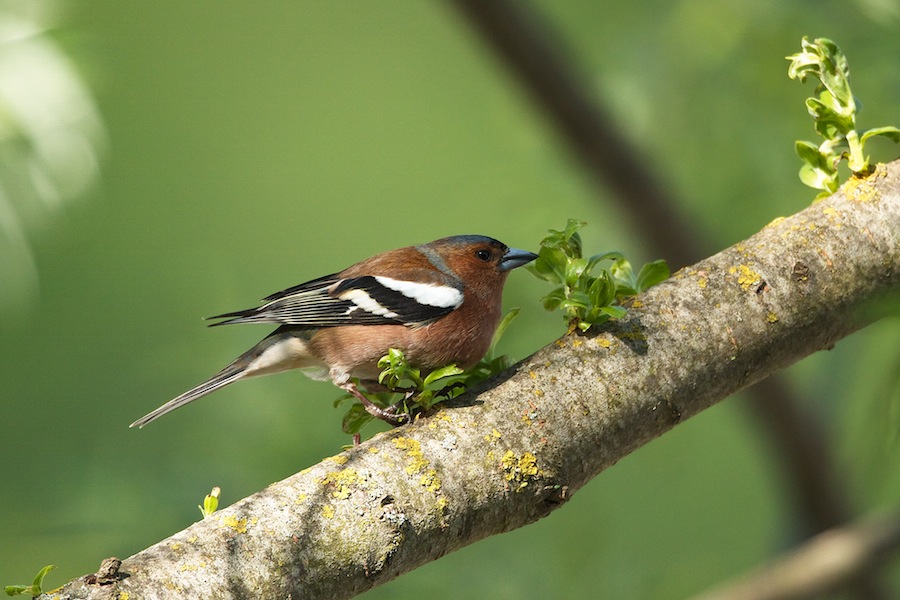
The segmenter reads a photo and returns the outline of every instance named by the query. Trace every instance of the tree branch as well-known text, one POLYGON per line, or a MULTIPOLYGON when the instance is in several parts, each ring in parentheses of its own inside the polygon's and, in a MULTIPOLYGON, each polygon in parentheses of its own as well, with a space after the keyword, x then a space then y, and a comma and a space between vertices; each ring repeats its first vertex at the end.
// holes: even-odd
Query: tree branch
POLYGON ((640 446, 733 393, 818 350, 829 348, 838 340, 877 318, 869 302, 900 287, 900 161, 867 180, 848 184, 845 191, 768 226, 753 237, 691 267, 635 299, 626 319, 609 323, 585 336, 566 336, 521 362, 489 390, 459 398, 425 419, 376 436, 372 440, 277 483, 126 559, 115 576, 76 579, 54 593, 57 598, 113 598, 125 591, 132 597, 307 598, 348 598, 479 539, 526 525, 550 513, 593 477, 640 446))
POLYGON ((846 526, 823 532, 778 560, 737 581, 694 598, 694 600, 801 600, 819 598, 823 595, 841 590, 889 559, 900 547, 900 514, 872 516, 846 526))

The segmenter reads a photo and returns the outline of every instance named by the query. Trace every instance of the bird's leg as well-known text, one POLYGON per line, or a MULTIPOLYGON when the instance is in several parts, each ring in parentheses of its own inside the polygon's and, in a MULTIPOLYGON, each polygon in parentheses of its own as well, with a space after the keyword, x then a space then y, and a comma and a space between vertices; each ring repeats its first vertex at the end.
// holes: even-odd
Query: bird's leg
POLYGON ((395 415, 397 408, 393 406, 388 409, 384 409, 376 405, 363 395, 353 383, 348 381, 348 382, 340 386, 358 399, 369 414, 394 426, 398 426, 408 421, 407 415, 395 415))
POLYGON ((399 400, 385 409, 384 409, 392 414, 396 414, 400 407, 405 405, 418 391, 414 388, 407 388, 405 389, 399 389, 395 391, 399 393, 403 393, 403 397, 399 400))

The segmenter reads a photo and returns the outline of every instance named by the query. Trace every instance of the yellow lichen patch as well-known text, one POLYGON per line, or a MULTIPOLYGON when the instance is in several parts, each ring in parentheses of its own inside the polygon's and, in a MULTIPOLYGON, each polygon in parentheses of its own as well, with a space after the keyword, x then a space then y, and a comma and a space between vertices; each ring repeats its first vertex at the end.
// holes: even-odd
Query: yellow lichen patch
POLYGON ((538 389, 537 389, 533 391, 536 396, 542 396, 544 392, 542 390, 538 389))
MULTIPOLYGON (((451 417, 446 411, 442 410, 436 414, 432 415, 429 419, 428 424, 429 429, 435 429, 438 427, 439 421, 447 422, 451 422, 453 421, 451 417)), ((417 419, 420 417, 417 415, 417 419)))
POLYGON ((118 600, 129 600, 130 597, 127 591, 119 591, 118 594, 118 600))
POLYGON ((426 471, 420 478, 420 484, 432 493, 436 493, 441 489, 442 483, 435 469, 431 468, 426 471))
POLYGON ((702 289, 706 288, 708 283, 708 279, 706 277, 702 277, 697 280, 698 287, 702 289))
POLYGON ((397 437, 391 441, 397 449, 406 450, 406 456, 410 459, 409 463, 404 470, 411 475, 421 472, 431 464, 424 456, 421 450, 421 446, 419 441, 403 437, 397 437))
POLYGON ((399 437, 393 439, 392 442, 397 449, 405 450, 409 462, 405 468, 406 473, 410 475, 421 474, 419 483, 429 491, 436 494, 440 489, 442 484, 435 469, 429 469, 430 462, 424 456, 421 450, 421 445, 419 441, 408 438, 399 437))
POLYGON ((612 341, 605 337, 601 337, 603 338, 598 338, 596 339, 596 343, 600 346, 607 349, 611 347, 612 345, 612 341))
POLYGON ((773 312, 769 312, 767 316, 767 321, 770 323, 774 323, 778 321, 779 319, 777 315, 773 312))
POLYGON ((326 486, 330 485, 338 488, 330 494, 337 499, 345 499, 349 497, 351 493, 351 486, 360 482, 362 479, 354 469, 349 468, 336 472, 330 472, 325 475, 320 482, 326 486))
POLYGON ((879 163, 872 173, 864 177, 852 176, 845 184, 842 190, 848 199, 858 202, 870 202, 878 200, 880 196, 877 188, 874 184, 878 179, 886 176, 887 170, 884 164, 879 163))
POLYGON ((241 534, 246 533, 247 529, 247 518, 238 518, 232 515, 227 515, 229 516, 222 517, 221 521, 223 524, 241 534))
POLYGON ((327 473, 322 479, 320 483, 324 485, 332 484, 339 485, 350 485, 358 482, 361 478, 355 470, 356 469, 348 468, 340 471, 327 473))
POLYGON ((564 341, 560 339, 559 339, 554 342, 559 348, 565 348, 566 345, 564 341))
POLYGON ((483 436, 485 441, 495 441, 501 438, 502 436, 501 432, 496 429, 497 428, 492 428, 491 434, 483 436))
POLYGON ((508 450, 500 460, 500 464, 505 473, 505 480, 517 483, 516 491, 520 491, 528 485, 529 480, 533 480, 540 475, 536 456, 532 453, 527 451, 523 453, 521 457, 517 456, 512 450, 508 450))
POLYGON ((575 339, 572 344, 573 348, 577 348, 584 343, 579 339, 575 339))
POLYGON ((332 519, 335 515, 335 508, 331 505, 324 505, 322 508, 322 516, 327 519, 332 519))
POLYGON ((835 229, 841 229, 841 224, 838 220, 842 215, 842 213, 833 207, 827 207, 822 210, 824 215, 828 216, 831 224, 835 229))
POLYGON ((738 274, 738 279, 737 281, 741 288, 745 291, 749 290, 750 286, 760 282, 762 278, 759 273, 756 272, 746 265, 742 264, 737 266, 733 266, 729 268, 729 273, 733 275, 738 274))
POLYGON ((345 464, 349 459, 346 455, 337 455, 324 459, 333 462, 336 464, 341 465, 345 464))
POLYGON ((535 379, 537 378, 537 374, 535 371, 531 370, 530 370, 528 374, 531 379, 535 379))
POLYGON ((170 546, 173 551, 177 551, 181 548, 182 544, 177 542, 176 543, 172 543, 171 546, 170 546))
POLYGON ((294 500, 295 504, 301 504, 306 501, 307 497, 308 499, 308 494, 304 493, 302 493, 297 496, 298 497, 294 500))
POLYGON ((774 218, 770 223, 765 226, 768 227, 773 227, 778 225, 784 221, 785 217, 782 216, 774 218))
POLYGON ((370 453, 375 454, 379 453, 380 449, 377 447, 371 447, 366 450, 370 453))
POLYGON ((519 470, 526 476, 532 477, 538 474, 537 460, 535 455, 526 451, 519 461, 519 470))

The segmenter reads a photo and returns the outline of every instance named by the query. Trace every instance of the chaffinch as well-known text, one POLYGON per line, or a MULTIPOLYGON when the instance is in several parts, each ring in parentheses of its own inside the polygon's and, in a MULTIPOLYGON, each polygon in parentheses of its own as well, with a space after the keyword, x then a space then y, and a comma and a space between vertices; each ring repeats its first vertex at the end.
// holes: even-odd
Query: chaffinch
POLYGON ((401 421, 390 411, 374 405, 358 390, 351 378, 356 378, 365 386, 375 386, 380 372, 376 362, 392 348, 401 349, 410 363, 426 371, 454 363, 464 369, 475 365, 486 353, 501 316, 502 289, 510 270, 534 260, 537 254, 509 247, 489 236, 463 235, 440 239, 423 245, 406 247, 379 254, 336 273, 303 283, 268 296, 259 307, 218 315, 209 319, 224 319, 210 326, 240 323, 275 323, 280 327, 207 381, 177 397, 131 424, 140 428, 163 415, 216 390, 241 379, 299 368, 315 380, 330 380, 359 399, 370 413, 395 425, 401 421))

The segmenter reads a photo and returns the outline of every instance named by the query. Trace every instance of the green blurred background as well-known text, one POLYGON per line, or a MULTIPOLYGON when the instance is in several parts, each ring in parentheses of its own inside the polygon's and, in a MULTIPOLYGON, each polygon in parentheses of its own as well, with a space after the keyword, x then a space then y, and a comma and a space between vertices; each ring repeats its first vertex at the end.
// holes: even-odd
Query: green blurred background
MULTIPOLYGON (((341 268, 376 252, 458 233, 485 233, 516 247, 535 249, 546 230, 574 216, 589 222, 583 234, 587 251, 622 250, 636 262, 653 258, 607 194, 595 189, 526 94, 450 5, 426 1, 261 3, 163 0, 155 2, 4 2, 0 34, 16 19, 38 24, 33 34, 66 55, 94 97, 103 131, 87 109, 67 105, 86 152, 101 155, 99 178, 73 202, 32 194, 0 177, 4 201, 27 216, 0 224, 28 239, 17 247, 6 239, 5 304, 0 307, 0 509, 0 584, 25 583, 46 563, 60 565, 46 580, 50 588, 95 569, 106 555, 127 556, 199 519, 197 503, 216 484, 226 505, 339 451, 348 441, 332 403, 338 390, 293 373, 235 385, 138 431, 127 423, 207 377, 268 332, 264 326, 206 329, 200 317, 253 305, 263 295, 341 268)), ((850 58, 855 92, 864 100, 862 127, 900 123, 900 8, 894 0, 825 1, 721 0, 606 2, 543 0, 530 4, 670 189, 691 221, 722 249, 809 203, 815 193, 799 184, 793 141, 813 135, 802 101, 813 89, 788 80, 784 56, 798 51, 802 35, 832 37, 850 58)), ((592 482, 559 511, 533 526, 478 543, 373 591, 365 598, 556 598, 679 599, 740 573, 796 543, 802 527, 768 438, 738 397, 732 398, 633 454, 592 482)), ((900 488, 891 395, 897 393, 900 328, 896 319, 881 322, 788 370, 789 385, 825 425, 843 483, 858 513, 897 504, 900 488)), ((520 359, 562 334, 562 320, 540 309, 543 284, 521 270, 510 277, 504 303, 524 309, 504 340, 502 350, 520 359)), ((91 180, 91 160, 85 159, 57 176, 91 180)), ((874 157, 887 161, 898 153, 886 142, 873 142, 874 157)))

